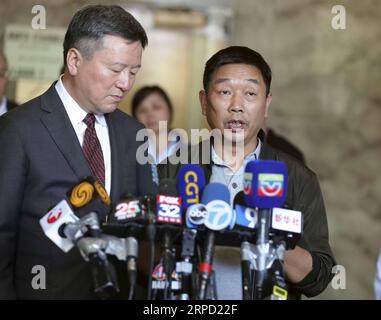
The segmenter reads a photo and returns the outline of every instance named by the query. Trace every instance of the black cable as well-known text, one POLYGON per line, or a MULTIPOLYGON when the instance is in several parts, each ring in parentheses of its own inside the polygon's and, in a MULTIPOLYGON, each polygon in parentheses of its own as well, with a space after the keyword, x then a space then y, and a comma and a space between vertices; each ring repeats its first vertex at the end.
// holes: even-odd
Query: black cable
POLYGON ((155 227, 152 223, 147 226, 147 232, 148 238, 150 245, 150 250, 149 267, 148 282, 148 286, 147 299, 150 300, 152 299, 152 274, 154 267, 155 248, 155 244, 154 240, 155 236, 155 227))

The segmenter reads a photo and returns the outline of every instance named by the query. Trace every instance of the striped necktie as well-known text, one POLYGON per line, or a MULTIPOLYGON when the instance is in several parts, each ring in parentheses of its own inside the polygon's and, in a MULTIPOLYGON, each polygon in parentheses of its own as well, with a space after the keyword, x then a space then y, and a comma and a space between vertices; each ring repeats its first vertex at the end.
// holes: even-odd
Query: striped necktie
POLYGON ((105 168, 103 154, 100 142, 96 134, 95 127, 95 118, 94 114, 87 114, 83 121, 87 126, 84 137, 83 146, 83 151, 86 159, 90 168, 92 174, 104 187, 105 183, 105 168))

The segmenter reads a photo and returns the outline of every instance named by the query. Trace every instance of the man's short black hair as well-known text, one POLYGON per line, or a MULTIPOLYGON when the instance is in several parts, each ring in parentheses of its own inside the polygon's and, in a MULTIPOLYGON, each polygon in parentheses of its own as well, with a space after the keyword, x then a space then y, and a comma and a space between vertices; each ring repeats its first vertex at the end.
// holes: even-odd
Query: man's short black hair
POLYGON ((246 64, 254 66, 260 70, 266 86, 266 95, 268 95, 270 91, 271 81, 272 77, 272 73, 271 69, 267 63, 261 55, 257 52, 247 47, 239 46, 231 46, 221 50, 216 53, 207 61, 205 66, 203 78, 203 83, 204 89, 207 93, 212 76, 217 69, 224 65, 231 64, 246 64))
POLYGON ((77 48, 87 59, 91 58, 95 50, 100 48, 102 44, 102 40, 105 35, 119 36, 132 42, 139 41, 144 49, 148 42, 146 33, 144 29, 138 21, 129 13, 120 6, 112 5, 90 5, 76 12, 69 25, 64 40, 64 64, 66 67, 66 58, 69 48, 77 48))

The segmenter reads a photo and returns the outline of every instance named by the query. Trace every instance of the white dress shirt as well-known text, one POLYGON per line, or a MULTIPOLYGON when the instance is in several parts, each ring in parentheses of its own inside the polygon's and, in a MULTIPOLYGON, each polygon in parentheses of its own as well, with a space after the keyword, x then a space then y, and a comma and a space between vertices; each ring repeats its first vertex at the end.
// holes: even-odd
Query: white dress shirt
MULTIPOLYGON (((63 104, 68 115, 72 125, 76 133, 79 142, 82 148, 85 133, 87 126, 83 121, 87 114, 87 112, 79 106, 79 104, 73 99, 65 88, 62 81, 62 75, 57 82, 55 88, 63 104)), ((111 152, 108 128, 106 120, 104 115, 95 115, 96 120, 95 123, 95 128, 97 136, 100 142, 103 154, 105 169, 105 188, 109 195, 111 190, 111 152)))

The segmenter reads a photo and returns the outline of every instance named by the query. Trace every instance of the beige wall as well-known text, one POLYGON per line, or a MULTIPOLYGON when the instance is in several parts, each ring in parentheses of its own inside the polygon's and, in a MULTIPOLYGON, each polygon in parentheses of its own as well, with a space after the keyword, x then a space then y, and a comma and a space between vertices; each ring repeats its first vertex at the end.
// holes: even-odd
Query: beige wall
POLYGON ((248 45, 264 54, 274 71, 273 90, 273 101, 270 110, 270 123, 278 132, 287 136, 303 150, 309 164, 318 174, 326 201, 332 246, 338 262, 346 268, 347 281, 345 290, 334 290, 330 288, 318 298, 335 299, 374 299, 373 284, 377 254, 381 243, 381 178, 379 166, 381 158, 381 47, 381 3, 377 1, 330 1, 296 0, 288 1, 238 0, 234 31, 231 43, 248 45), (337 4, 345 5, 347 29, 335 31, 331 26, 331 8, 337 4))
POLYGON ((130 102, 133 95, 139 88, 145 85, 159 85, 165 89, 172 101, 174 109, 174 121, 173 125, 176 127, 184 127, 186 120, 186 105, 188 89, 188 85, 190 77, 190 52, 191 38, 188 34, 167 30, 151 30, 148 35, 149 39, 149 46, 144 50, 142 61, 142 67, 138 74, 134 88, 121 104, 121 108, 130 113, 130 102))

